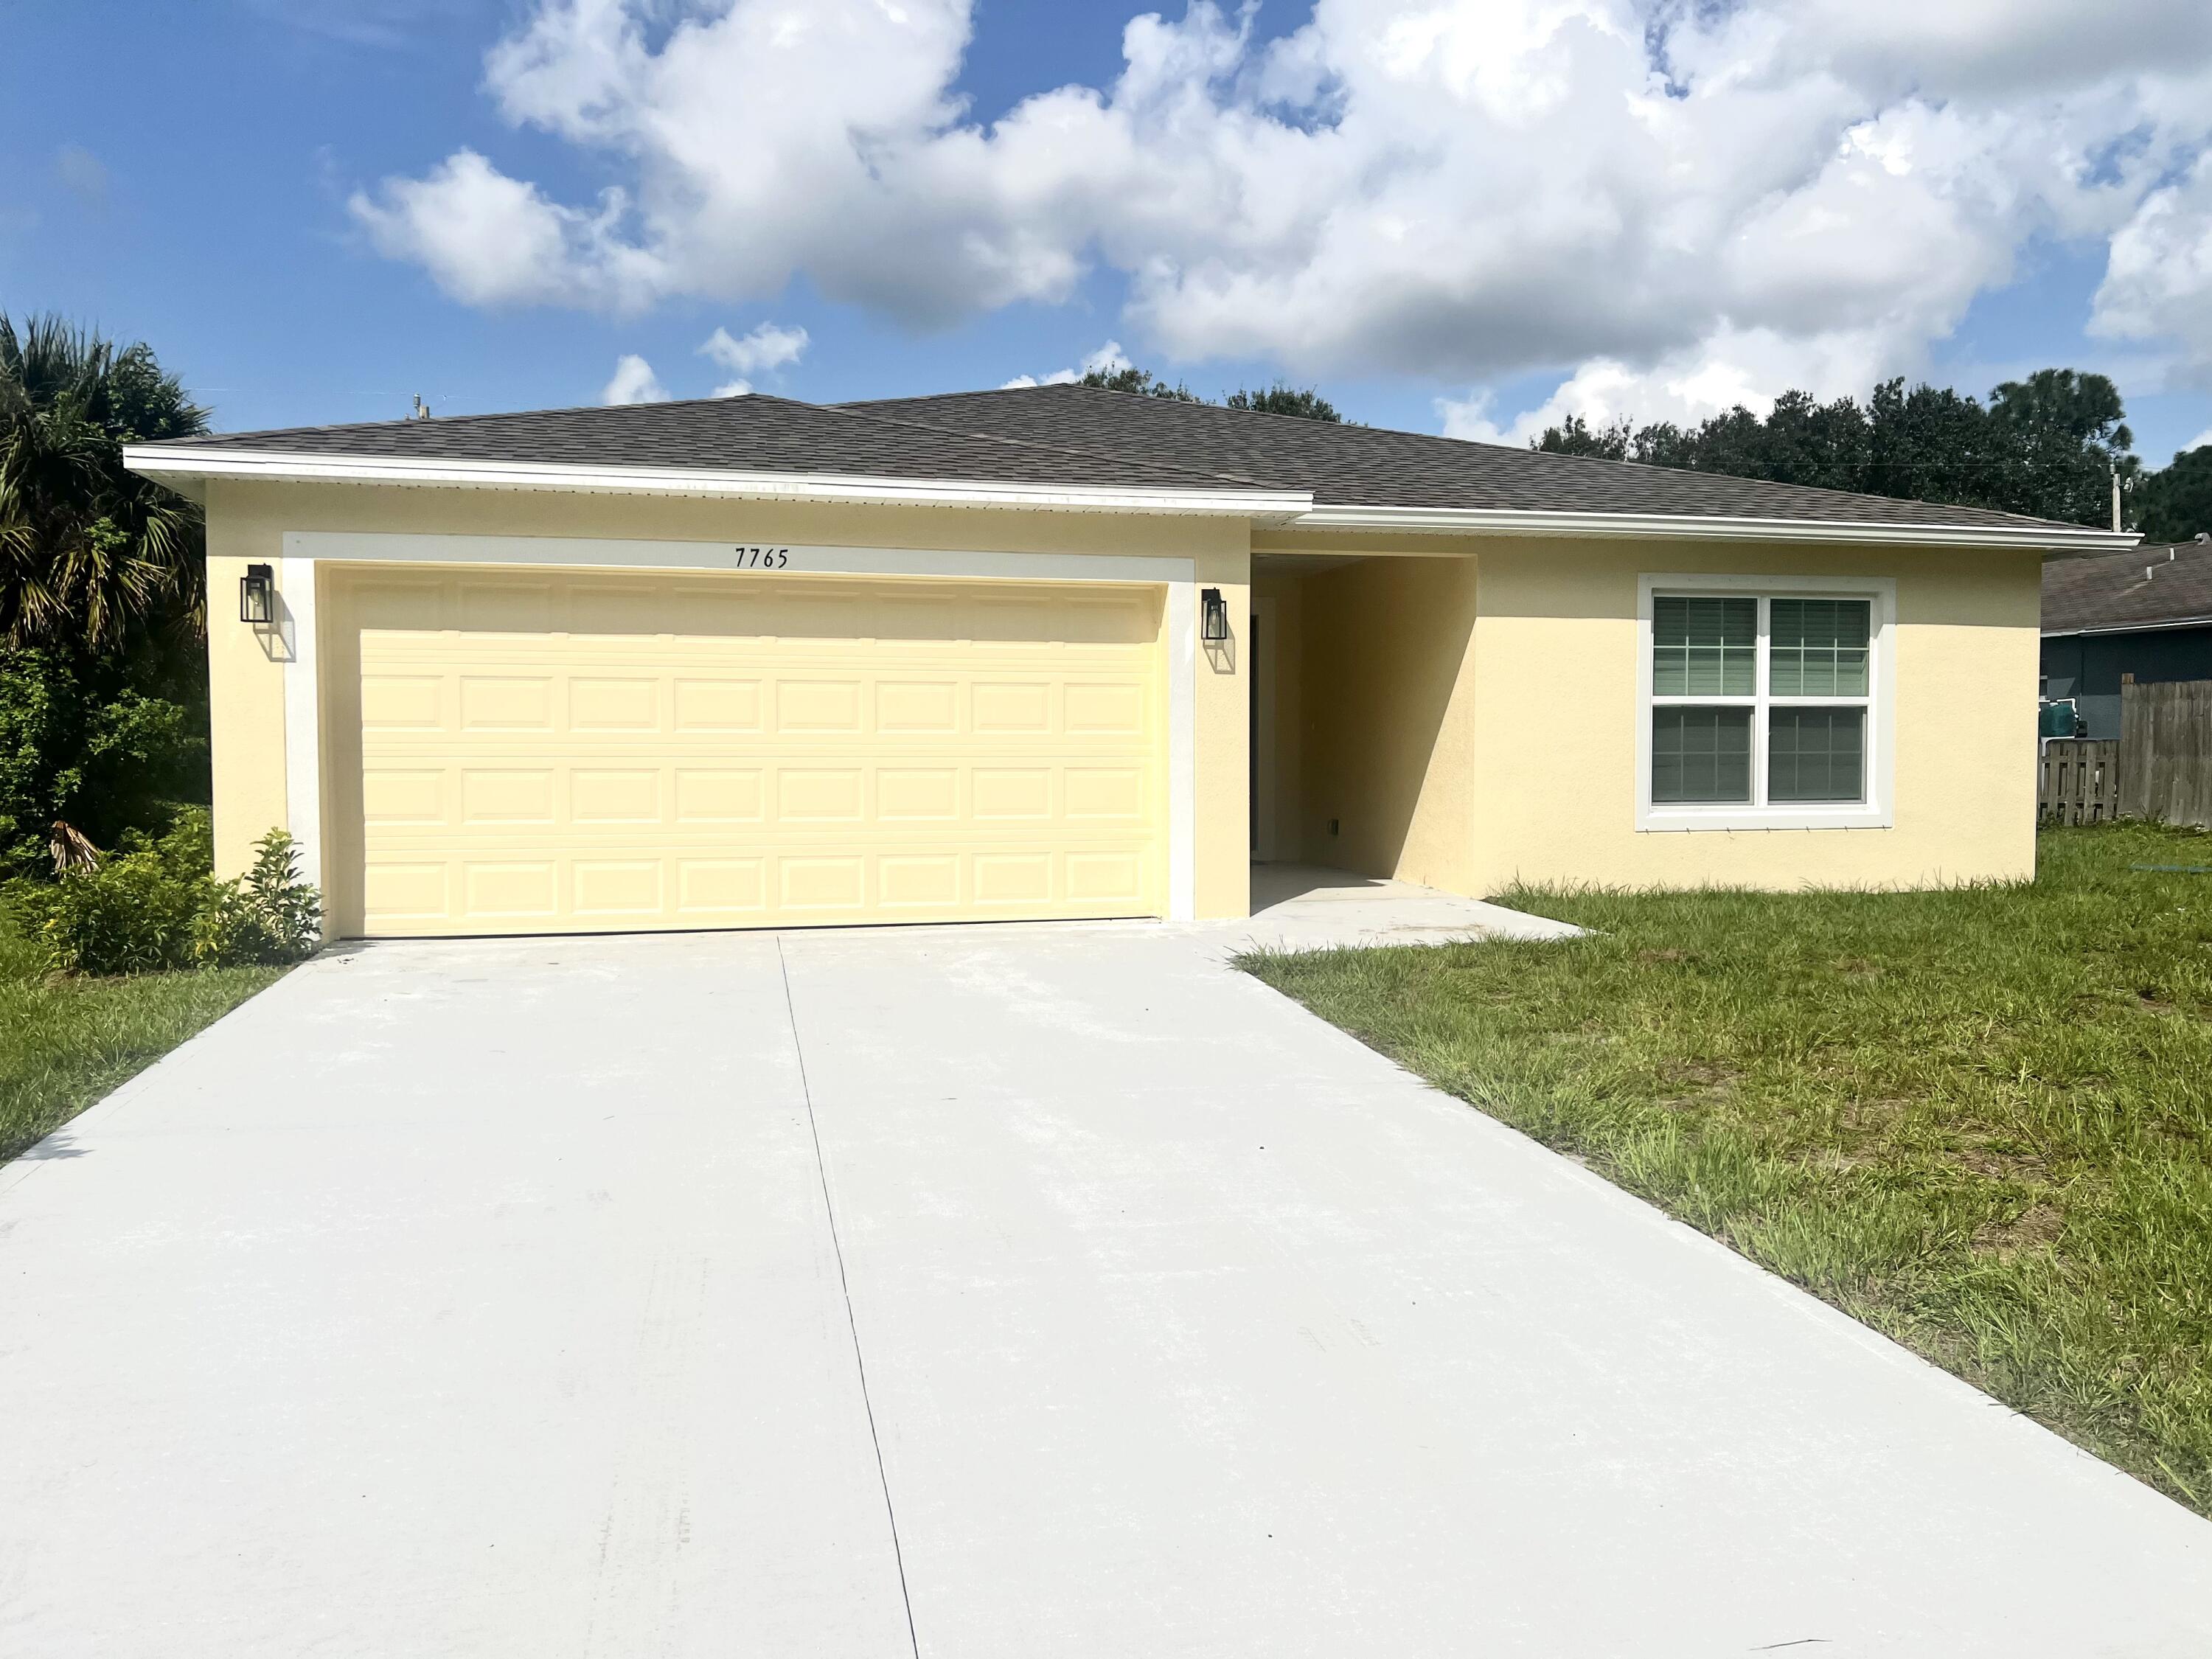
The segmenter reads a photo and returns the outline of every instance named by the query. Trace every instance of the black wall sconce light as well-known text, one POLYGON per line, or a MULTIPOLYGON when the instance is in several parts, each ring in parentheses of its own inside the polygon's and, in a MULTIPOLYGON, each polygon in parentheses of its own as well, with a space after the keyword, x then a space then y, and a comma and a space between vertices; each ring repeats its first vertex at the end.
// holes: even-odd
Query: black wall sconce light
POLYGON ((1229 621, 1226 604, 1222 592, 1219 588, 1208 587, 1201 591, 1201 640, 1207 643, 1225 642, 1229 637, 1229 621))
POLYGON ((248 566, 240 585, 240 621, 264 628, 272 623, 274 608, 273 568, 266 563, 255 563, 248 566))

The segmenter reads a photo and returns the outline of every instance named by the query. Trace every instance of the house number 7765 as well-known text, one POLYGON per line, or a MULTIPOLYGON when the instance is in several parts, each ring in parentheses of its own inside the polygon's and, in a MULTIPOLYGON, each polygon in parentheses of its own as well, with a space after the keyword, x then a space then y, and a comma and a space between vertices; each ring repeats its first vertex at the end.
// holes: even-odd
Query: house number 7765
POLYGON ((734 550, 738 556, 737 568, 742 569, 779 569, 787 568, 790 562, 789 549, 759 546, 738 546, 734 550))

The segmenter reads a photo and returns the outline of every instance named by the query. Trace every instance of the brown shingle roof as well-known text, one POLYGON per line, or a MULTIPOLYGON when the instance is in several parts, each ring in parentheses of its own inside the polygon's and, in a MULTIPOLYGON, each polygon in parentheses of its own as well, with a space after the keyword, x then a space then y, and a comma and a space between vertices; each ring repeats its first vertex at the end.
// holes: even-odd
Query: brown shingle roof
POLYGON ((1310 492, 1318 505, 1727 519, 2080 534, 2081 528, 1974 507, 1925 503, 1584 458, 1386 429, 1330 423, 1066 385, 821 405, 769 396, 459 416, 222 434, 143 446, 145 450, 187 454, 198 449, 364 458, 773 471, 965 483, 1310 492))
POLYGON ((2033 530, 2052 527, 2045 521, 1979 508, 1929 504, 1680 470, 1541 453, 1521 447, 1259 413, 1072 385, 848 403, 840 408, 923 422, 948 429, 1018 434, 1054 445, 1237 473, 1279 488, 1310 489, 1317 504, 1709 517, 2033 530))
POLYGON ((2176 544, 2141 546, 2126 551, 2047 561, 2043 568, 2042 631, 2050 635, 2212 622, 2212 544, 2191 542, 2176 544))
POLYGON ((763 395, 698 400, 456 416, 220 434, 146 445, 148 450, 188 453, 196 449, 354 457, 763 471, 957 481, 1173 489, 1264 488, 1245 479, 1153 460, 1071 452, 1008 434, 959 432, 867 412, 763 395))

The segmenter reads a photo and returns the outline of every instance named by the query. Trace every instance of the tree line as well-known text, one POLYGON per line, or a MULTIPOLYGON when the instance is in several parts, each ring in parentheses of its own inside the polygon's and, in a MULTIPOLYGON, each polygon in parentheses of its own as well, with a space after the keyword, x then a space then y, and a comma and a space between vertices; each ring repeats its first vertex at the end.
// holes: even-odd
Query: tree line
POLYGON ((1741 405, 1686 428, 1666 421, 1639 425, 1626 418, 1598 427, 1576 416, 1546 428, 1530 445, 1535 449, 1941 503, 1979 507, 2089 526, 2110 526, 2113 480, 2121 484, 2123 522, 2154 540, 2180 540, 2212 527, 2212 445, 2177 455, 2169 468, 2148 471, 2136 454, 2120 393, 2107 376, 2049 368, 1996 386, 1985 402, 1952 389, 1891 380, 1877 386, 1863 404, 1847 396, 1824 404, 1802 390, 1785 392, 1764 418, 1741 405))
MULTIPOLYGON (((1279 380, 1263 389, 1241 388, 1226 395, 1220 405, 1227 408, 1352 425, 1331 403, 1314 389, 1293 387, 1279 380)), ((1188 403, 1208 403, 1181 381, 1171 384, 1144 368, 1127 366, 1115 370, 1093 370, 1084 376, 1081 384, 1109 390, 1188 403)))

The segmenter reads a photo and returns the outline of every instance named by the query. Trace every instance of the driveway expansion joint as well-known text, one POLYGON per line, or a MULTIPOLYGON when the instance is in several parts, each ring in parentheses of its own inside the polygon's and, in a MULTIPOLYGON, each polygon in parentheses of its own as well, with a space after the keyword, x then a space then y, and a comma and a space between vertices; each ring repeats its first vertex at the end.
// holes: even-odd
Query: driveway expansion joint
POLYGON ((849 1279, 832 1199, 799 1026, 782 937, 779 933, 775 939, 779 974, 782 982, 789 1029, 812 1142, 824 1210, 838 1270, 840 1290, 847 1314, 857 1376, 884 1500, 911 1650, 916 1659, 921 1657, 896 1515, 849 1286, 849 1279))

